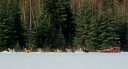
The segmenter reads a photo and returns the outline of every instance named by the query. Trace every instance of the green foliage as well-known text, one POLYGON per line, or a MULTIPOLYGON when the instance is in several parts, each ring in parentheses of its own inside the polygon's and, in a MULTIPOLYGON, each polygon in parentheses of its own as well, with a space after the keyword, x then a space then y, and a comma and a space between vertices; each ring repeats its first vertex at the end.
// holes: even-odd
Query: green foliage
POLYGON ((99 17, 101 17, 100 20, 101 22, 99 27, 100 31, 101 34, 99 35, 100 39, 101 40, 102 40, 101 48, 104 49, 105 48, 109 48, 115 46, 117 46, 118 43, 120 38, 118 32, 117 32, 119 27, 118 24, 118 23, 115 16, 113 15, 111 14, 113 13, 110 13, 106 15, 104 14, 99 17))
POLYGON ((4 1, 2 0, 0 4, 0 17, 1 15, 0 20, 0 45, 3 51, 4 50, 8 48, 14 48, 15 45, 18 39, 18 34, 20 23, 21 22, 20 19, 19 1, 15 0, 8 0, 10 1, 6 0, 4 1))
POLYGON ((87 33, 91 32, 88 30, 90 30, 90 26, 91 20, 93 14, 92 13, 92 9, 90 3, 91 2, 86 1, 85 2, 81 8, 79 12, 78 12, 76 17, 75 20, 77 26, 76 27, 76 35, 74 39, 74 45, 82 45, 80 46, 85 45, 86 45, 86 41, 87 39, 85 38, 89 38, 85 35, 90 35, 87 33))
POLYGON ((16 52, 20 52, 21 50, 19 43, 17 42, 14 48, 14 49, 16 52))
POLYGON ((59 45, 57 44, 63 43, 65 42, 58 41, 62 36, 63 38, 62 40, 66 41, 66 46, 71 46, 72 43, 71 43, 73 39, 73 35, 74 31, 73 28, 74 30, 74 26, 72 22, 73 21, 72 19, 72 15, 70 5, 70 1, 68 0, 54 0, 54 1, 52 0, 48 1, 44 0, 44 1, 46 4, 45 3, 45 8, 49 14, 50 17, 51 27, 52 30, 50 30, 52 35, 51 34, 51 38, 50 41, 53 48, 57 48, 59 45), (60 35, 61 33, 61 37, 60 35))
POLYGON ((65 50, 64 45, 65 47, 65 41, 64 36, 61 29, 60 29, 57 34, 56 37, 56 41, 55 42, 57 47, 55 47, 61 49, 65 50))
MULTIPOLYGON (((92 8, 90 4, 90 2, 86 2, 85 0, 85 3, 76 17, 76 25, 77 23, 76 31, 77 29, 76 36, 74 42, 75 45, 85 46, 89 49, 93 51, 99 49, 104 49, 112 47, 117 46, 120 39, 120 36, 118 32, 119 28, 119 25, 118 20, 117 20, 115 15, 114 12, 111 7, 108 8, 104 7, 103 10, 101 9, 94 13, 92 10, 92 8)), ((107 3, 106 3, 108 5, 112 5, 107 3)))
POLYGON ((26 45, 25 47, 28 49, 32 49, 35 48, 35 30, 27 29, 26 33, 25 31, 26 36, 25 34, 26 40, 25 38, 26 42, 25 41, 26 45))
POLYGON ((120 45, 122 50, 128 50, 127 48, 128 46, 127 47, 128 42, 127 44, 128 38, 127 40, 128 36, 127 37, 128 31, 127 33, 128 25, 127 27, 128 23, 128 19, 127 21, 128 16, 126 15, 119 15, 118 17, 117 15, 118 27, 119 25, 118 32, 119 36, 120 34, 120 41, 119 45, 120 45))
POLYGON ((42 10, 42 11, 39 17, 38 18, 38 22, 36 32, 36 43, 37 47, 42 48, 46 45, 48 45, 48 44, 50 41, 49 42, 51 33, 50 32, 51 26, 48 13, 43 9, 42 10))
MULTIPOLYGON (((18 50, 25 48, 31 49, 34 48, 44 48, 47 46, 51 48, 59 48, 64 50, 66 48, 72 48, 74 43, 75 46, 84 47, 88 48, 89 50, 94 51, 98 49, 104 49, 119 46, 124 50, 128 47, 128 31, 127 33, 128 26, 127 15, 124 15, 124 12, 115 13, 114 8, 114 0, 101 0, 101 5, 103 6, 98 9, 94 9, 90 1, 85 0, 77 14, 72 14, 72 9, 70 4, 70 0, 40 0, 39 8, 39 12, 38 14, 34 12, 34 8, 28 13, 25 12, 25 14, 37 14, 35 23, 34 27, 31 20, 26 22, 27 21, 21 21, 21 14, 22 16, 20 9, 20 0, 0 0, 0 51, 5 50, 8 48, 14 48, 18 50), (25 22, 27 23, 22 23, 25 22)), ((30 19, 27 17, 33 18, 33 16, 25 16, 28 21, 30 19)), ((124 0, 118 0, 118 2, 122 2, 124 0)))

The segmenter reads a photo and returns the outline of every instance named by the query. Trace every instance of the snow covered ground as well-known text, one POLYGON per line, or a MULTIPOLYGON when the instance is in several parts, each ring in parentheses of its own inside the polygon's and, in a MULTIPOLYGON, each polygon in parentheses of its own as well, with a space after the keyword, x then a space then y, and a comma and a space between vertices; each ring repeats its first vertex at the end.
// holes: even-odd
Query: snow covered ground
POLYGON ((15 53, 1 52, 0 55, 0 69, 128 69, 128 53, 123 52, 119 53, 36 53, 38 52, 32 53, 15 53))

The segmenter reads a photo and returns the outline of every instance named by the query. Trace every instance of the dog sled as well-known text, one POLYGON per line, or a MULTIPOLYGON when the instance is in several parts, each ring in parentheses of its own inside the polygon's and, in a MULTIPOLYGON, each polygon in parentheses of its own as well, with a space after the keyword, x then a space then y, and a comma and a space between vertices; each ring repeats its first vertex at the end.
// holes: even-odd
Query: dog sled
POLYGON ((119 53, 120 51, 120 47, 115 47, 111 49, 105 49, 101 51, 104 53, 119 53))

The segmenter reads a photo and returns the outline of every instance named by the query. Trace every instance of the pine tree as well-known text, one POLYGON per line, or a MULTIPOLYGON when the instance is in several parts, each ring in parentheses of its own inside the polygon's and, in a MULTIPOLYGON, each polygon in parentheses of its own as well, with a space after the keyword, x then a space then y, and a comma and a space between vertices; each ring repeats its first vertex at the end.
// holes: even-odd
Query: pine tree
POLYGON ((121 48, 121 50, 126 50, 124 51, 128 50, 128 45, 127 47, 128 42, 127 44, 128 39, 127 36, 128 38, 127 33, 128 35, 127 31, 127 27, 128 23, 127 18, 128 18, 126 8, 125 9, 126 5, 125 7, 125 1, 123 0, 117 0, 117 1, 119 5, 117 6, 119 6, 118 10, 119 8, 117 15, 116 14, 116 19, 118 22, 118 27, 119 25, 118 32, 119 36, 120 34, 120 39, 119 43, 118 43, 121 48), (123 5, 123 6, 122 7, 122 5, 123 5))
MULTIPOLYGON (((69 44, 72 42, 73 32, 73 27, 74 29, 73 25, 74 26, 72 22, 72 16, 70 7, 70 3, 69 5, 70 1, 68 0, 54 0, 54 1, 52 0, 48 1, 44 0, 46 4, 45 7, 47 7, 46 10, 47 8, 47 12, 49 12, 50 20, 52 28, 51 26, 52 30, 51 28, 51 35, 52 33, 50 41, 53 48, 57 48, 58 46, 58 42, 61 42, 57 40, 59 40, 59 38, 64 37, 63 40, 67 41, 66 42, 66 44, 65 49, 67 45, 68 46, 72 44, 69 44), (60 36, 59 34, 64 34, 60 36)), ((60 47, 61 49, 61 46, 60 47)))
POLYGON ((77 28, 76 26, 77 33, 76 31, 75 43, 80 46, 82 46, 82 45, 87 47, 88 48, 90 49, 88 50, 94 51, 98 49, 110 48, 111 47, 117 46, 118 43, 120 38, 118 32, 117 33, 119 26, 118 28, 118 23, 116 19, 116 17, 113 10, 113 0, 109 0, 108 2, 104 1, 102 1, 103 3, 103 8, 101 8, 94 13, 92 8, 93 7, 89 4, 90 3, 85 1, 85 5, 84 3, 81 11, 80 9, 80 11, 76 18, 77 28))
POLYGON ((6 26, 4 21, 3 23, 3 17, 6 16, 2 14, 4 13, 5 15, 5 9, 3 8, 7 7, 3 4, 6 4, 3 2, 6 2, 1 0, 0 3, 0 17, 1 15, 0 20, 0 50, 5 50, 7 48, 6 45, 7 47, 6 43, 8 36, 6 36, 5 32, 6 34, 6 30, 7 26, 6 26))
POLYGON ((75 17, 75 22, 77 26, 76 27, 76 34, 74 40, 74 45, 77 45, 83 47, 81 46, 86 46, 87 44, 86 40, 87 42, 88 39, 86 38, 90 38, 88 36, 90 32, 90 26, 91 20, 93 13, 92 14, 92 9, 91 5, 89 1, 85 1, 80 10, 77 14, 76 19, 75 17))
MULTIPOLYGON (((58 46, 63 42, 60 42, 60 38, 65 36, 59 34, 63 34, 62 31, 61 27, 65 24, 67 15, 66 12, 65 6, 66 7, 67 6, 66 3, 67 3, 66 0, 61 1, 63 0, 57 0, 54 2, 55 6, 54 4, 55 8, 53 14, 54 19, 53 24, 54 24, 53 27, 55 27, 55 34, 54 39, 55 37, 55 43, 54 41, 55 48, 61 48, 61 46, 58 46)), ((63 39, 62 38, 62 40, 63 40, 63 39)))
POLYGON ((101 46, 107 48, 114 47, 112 46, 117 46, 119 39, 119 34, 117 33, 118 29, 118 23, 116 19, 115 13, 113 9, 113 0, 109 0, 109 2, 103 2, 104 8, 101 9, 105 9, 103 11, 103 15, 102 16, 105 20, 102 22, 101 27, 102 31, 101 29, 102 32, 100 36, 102 40, 103 41, 101 46))
POLYGON ((38 18, 38 22, 36 32, 36 41, 37 47, 41 48, 45 48, 44 47, 49 45, 50 41, 49 42, 50 36, 50 31, 51 27, 48 14, 43 8, 40 15, 38 18))
POLYGON ((1 8, 0 13, 1 17, 0 20, 1 26, 0 24, 1 32, 0 36, 1 42, 0 40, 1 46, 4 48, 1 50, 4 50, 8 48, 14 48, 16 43, 17 43, 18 39, 19 36, 17 35, 21 32, 19 32, 21 24, 20 26, 20 18, 19 5, 19 1, 15 0, 6 0, 4 1, 2 0, 0 4, 0 10, 1 8))
POLYGON ((18 0, 13 0, 13 11, 15 23, 15 28, 14 28, 16 32, 15 31, 16 39, 16 40, 14 48, 17 48, 18 51, 23 50, 23 49, 25 46, 25 40, 24 29, 25 31, 23 24, 23 22, 21 20, 21 14, 20 5, 20 1, 18 0))
POLYGON ((57 47, 55 48, 61 49, 65 51, 65 41, 64 36, 62 32, 61 27, 59 31, 58 29, 58 32, 56 36, 56 42, 55 42, 57 47))
POLYGON ((127 50, 127 43, 128 45, 127 40, 128 42, 127 36, 128 32, 127 34, 127 23, 128 25, 127 17, 128 19, 127 15, 124 14, 124 15, 115 16, 118 18, 116 20, 118 21, 118 25, 119 29, 118 27, 118 33, 120 37, 119 43, 118 44, 121 48, 123 50, 127 50))

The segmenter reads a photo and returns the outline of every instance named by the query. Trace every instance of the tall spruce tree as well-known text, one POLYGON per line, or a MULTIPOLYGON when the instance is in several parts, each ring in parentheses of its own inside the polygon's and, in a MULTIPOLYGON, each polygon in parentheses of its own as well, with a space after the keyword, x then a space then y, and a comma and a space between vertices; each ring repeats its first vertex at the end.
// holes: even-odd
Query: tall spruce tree
POLYGON ((0 49, 4 50, 8 48, 14 48, 16 44, 18 41, 18 39, 19 35, 17 35, 21 32, 19 32, 20 28, 20 14, 19 10, 20 12, 19 7, 19 1, 15 0, 1 0, 0 5, 0 16, 1 14, 0 21, 0 25, 1 23, 0 28, 0 45, 2 48, 0 49))
POLYGON ((118 42, 119 46, 120 44, 121 50, 128 50, 127 47, 128 49, 127 43, 128 45, 127 41, 128 41, 127 37, 128 39, 127 33, 128 35, 127 31, 128 19, 127 21, 128 16, 125 14, 117 16, 116 15, 117 19, 116 20, 118 21, 118 25, 119 29, 118 27, 118 33, 120 37, 119 44, 118 42))
POLYGON ((103 4, 103 8, 101 8, 103 13, 103 15, 101 15, 105 20, 101 23, 101 27, 100 27, 102 32, 100 36, 103 42, 102 41, 101 47, 108 48, 115 46, 117 46, 120 38, 118 32, 117 33, 119 26, 118 28, 118 23, 116 19, 116 16, 114 10, 113 6, 114 8, 113 0, 109 0, 108 2, 104 1, 102 2, 103 4))
POLYGON ((120 38, 118 32, 117 32, 119 27, 118 26, 118 22, 117 22, 115 14, 113 8, 113 0, 110 0, 106 2, 106 0, 102 1, 103 8, 100 8, 98 12, 95 16, 91 22, 90 26, 92 27, 90 33, 89 37, 90 37, 92 38, 88 38, 89 42, 88 41, 89 45, 93 46, 94 50, 101 49, 110 48, 118 45, 119 40, 120 38), (91 43, 91 44, 89 43, 90 41, 91 43), (91 36, 92 35, 94 36, 91 36))
POLYGON ((50 19, 52 26, 51 35, 52 33, 51 38, 51 44, 53 47, 54 48, 59 48, 57 47, 61 48, 62 47, 60 46, 61 43, 65 43, 61 45, 63 46, 65 45, 65 47, 63 47, 62 48, 66 48, 67 46, 71 46, 72 42, 73 35, 74 29, 73 31, 74 27, 74 26, 72 22, 72 15, 70 7, 70 1, 68 0, 54 0, 53 2, 53 0, 46 2, 48 1, 44 0, 45 1, 47 5, 44 7, 47 7, 47 11, 49 12, 50 19), (64 38, 61 40, 66 41, 66 43, 64 42, 57 41, 61 38, 64 38))
POLYGON ((45 48, 45 47, 50 45, 50 38, 51 32, 50 34, 51 26, 49 14, 47 11, 47 9, 46 9, 44 4, 42 0, 41 2, 40 5, 40 13, 38 17, 37 27, 36 32, 36 44, 38 48, 45 48))
POLYGON ((117 1, 119 5, 117 5, 121 8, 117 8, 121 10, 118 10, 118 12, 116 16, 117 17, 118 25, 119 27, 118 32, 120 36, 120 39, 119 44, 121 48, 121 50, 126 50, 124 51, 128 50, 128 46, 127 43, 128 45, 127 41, 128 43, 128 38, 127 33, 128 35, 127 29, 128 25, 127 27, 128 23, 128 19, 127 21, 128 16, 127 13, 126 8, 123 8, 121 7, 123 5, 123 6, 123 7, 127 7, 124 5, 122 4, 126 4, 125 3, 125 1, 123 0, 117 0, 117 1))
MULTIPOLYGON (((57 22, 56 27, 56 28, 60 29, 57 31, 59 32, 59 30, 61 30, 61 32, 63 35, 59 37, 62 38, 64 37, 66 42, 65 45, 66 43, 65 47, 62 48, 71 47, 72 45, 73 35, 74 31, 73 28, 74 30, 74 25, 72 21, 73 21, 72 14, 70 6, 70 1, 68 0, 58 0, 58 2, 56 4, 56 9, 57 9, 55 13, 57 14, 56 19, 56 24, 57 22)), ((60 43, 65 43, 63 42, 62 42, 60 43)), ((64 44, 61 45, 64 46, 64 44)))
POLYGON ((25 38, 24 31, 23 22, 21 20, 21 14, 20 5, 20 1, 18 0, 11 0, 13 1, 12 5, 13 3, 12 7, 13 5, 13 10, 14 18, 13 16, 15 25, 14 27, 15 31, 16 40, 14 48, 16 48, 18 50, 23 50, 23 49, 25 46, 25 38))
POLYGON ((83 46, 82 45, 87 47, 88 48, 90 49, 88 50, 94 51, 98 49, 111 48, 109 47, 117 46, 120 38, 118 32, 118 27, 119 29, 118 23, 116 19, 115 12, 114 14, 113 7, 113 0, 110 0, 106 2, 106 0, 105 0, 103 1, 102 2, 103 7, 98 10, 97 9, 95 13, 94 14, 92 7, 89 2, 86 2, 86 0, 84 5, 83 3, 83 6, 80 11, 76 18, 77 28, 76 26, 77 33, 76 31, 76 36, 74 41, 75 41, 74 43, 78 44, 79 46, 83 46))
POLYGON ((84 2, 81 8, 80 9, 80 10, 77 14, 75 18, 76 28, 76 34, 74 40, 74 45, 77 45, 81 47, 84 46, 86 46, 87 42, 85 42, 89 39, 87 39, 90 32, 90 27, 91 19, 93 14, 92 11, 92 7, 89 1, 84 1, 84 2))
POLYGON ((0 17, 1 15, 0 20, 0 50, 3 50, 7 49, 7 42, 8 36, 6 35, 7 31, 7 26, 5 22, 5 18, 6 12, 8 10, 4 9, 8 6, 4 5, 6 4, 6 1, 1 0, 0 3, 0 17))

